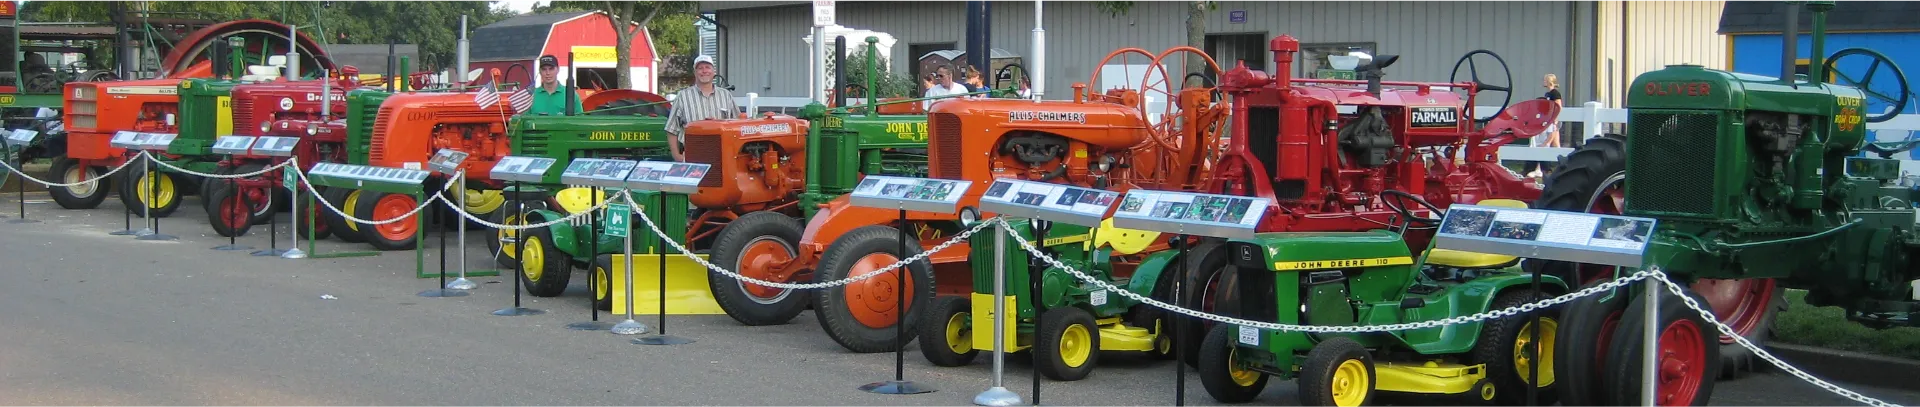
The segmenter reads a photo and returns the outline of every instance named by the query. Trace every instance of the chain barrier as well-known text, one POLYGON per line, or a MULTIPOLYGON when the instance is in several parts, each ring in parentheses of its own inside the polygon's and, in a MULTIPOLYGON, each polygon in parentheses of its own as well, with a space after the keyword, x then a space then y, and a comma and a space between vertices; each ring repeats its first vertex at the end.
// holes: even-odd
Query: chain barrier
MULTIPOLYGON (((646 215, 644 210, 634 211, 653 233, 675 248, 684 256, 696 262, 709 270, 720 273, 734 279, 768 287, 799 290, 829 288, 865 280, 894 270, 905 265, 922 260, 951 246, 964 241, 973 234, 999 221, 998 217, 986 220, 955 236, 950 240, 918 254, 883 268, 861 275, 823 283, 796 284, 765 281, 741 275, 713 264, 700 257, 693 255, 691 251, 666 234, 646 215)), ((623 191, 622 195, 625 200, 636 207, 630 193, 623 191)))
MULTIPOLYGON (((344 219, 355 223, 375 226, 393 223, 403 220, 415 215, 431 206, 435 200, 444 200, 444 195, 436 193, 415 208, 404 214, 382 221, 370 221, 357 218, 342 211, 325 199, 313 199, 322 206, 340 216, 344 219)), ((293 171, 300 179, 300 184, 314 196, 319 198, 320 194, 308 180, 306 174, 299 171, 293 171)), ((448 186, 442 189, 444 191, 451 187, 452 183, 448 183, 448 186)))
POLYGON ((55 183, 42 180, 29 176, 25 172, 6 163, 6 160, 0 160, 0 166, 5 168, 23 179, 29 180, 47 187, 71 187, 93 183, 117 173, 129 167, 135 160, 129 159, 123 161, 119 166, 92 179, 71 183, 55 183))
POLYGON ((1002 229, 1029 254, 1073 275, 1081 280, 1117 294, 1152 306, 1192 317, 1238 326, 1246 326, 1266 330, 1319 333, 1358 333, 1412 330, 1482 321, 1489 319, 1508 317, 1549 307, 1605 291, 1609 291, 1652 276, 1654 272, 1645 270, 1598 285, 1545 300, 1509 308, 1437 320, 1385 325, 1335 326, 1307 326, 1253 321, 1205 313, 1158 301, 1135 293, 1079 271, 1042 252, 1017 233, 1013 233, 1003 222, 1002 229))
MULTIPOLYGON (((1813 376, 1779 359, 1761 347, 1756 345, 1737 333, 1729 326, 1718 321, 1711 310, 1696 302, 1693 296, 1685 295, 1680 289, 1680 285, 1669 280, 1665 274, 1656 272, 1651 277, 1664 285, 1667 291, 1679 298, 1689 307, 1700 314, 1703 319, 1716 327, 1722 335, 1733 338, 1737 344, 1751 351, 1757 356, 1785 372, 1829 392, 1863 404, 1879 407, 1888 407, 1899 406, 1843 388, 1813 376)), ((1671 300, 1662 298, 1662 302, 1671 300)))
POLYGON ((191 175, 205 178, 224 179, 230 179, 245 178, 259 176, 278 169, 294 164, 296 159, 290 159, 264 168, 260 170, 249 173, 237 174, 213 174, 196 172, 185 168, 175 166, 165 161, 156 159, 147 151, 142 151, 141 155, 153 160, 153 163, 165 168, 171 169, 175 171, 191 175))
POLYGON ((463 208, 459 208, 456 203, 445 200, 441 202, 447 205, 464 218, 488 227, 501 230, 520 230, 542 228, 575 220, 579 218, 604 209, 618 200, 608 199, 586 210, 553 220, 536 224, 523 224, 519 226, 495 223, 480 218, 468 212, 463 208))

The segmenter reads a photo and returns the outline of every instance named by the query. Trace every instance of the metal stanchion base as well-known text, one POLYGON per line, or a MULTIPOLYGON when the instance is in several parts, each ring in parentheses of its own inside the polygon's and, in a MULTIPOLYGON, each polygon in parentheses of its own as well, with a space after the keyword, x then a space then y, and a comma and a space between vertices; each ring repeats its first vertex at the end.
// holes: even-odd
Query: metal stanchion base
POLYGON ((1001 407, 1022 404, 1021 398, 1015 393, 1003 387, 993 387, 975 396, 973 403, 976 405, 1001 407))
POLYGON ((588 321, 584 322, 578 322, 567 325, 566 328, 570 330, 583 331, 592 331, 607 330, 611 329, 614 325, 613 323, 605 321, 588 321))
POLYGON ((468 296, 469 292, 447 289, 441 288, 443 289, 437 289, 422 291, 417 295, 421 297, 437 298, 444 297, 461 297, 468 296))
POLYGON ((171 241, 179 239, 175 236, 157 233, 151 233, 149 234, 143 235, 136 237, 136 240, 149 241, 171 241))
POLYGON ((474 290, 478 285, 472 281, 462 277, 448 283, 445 288, 455 290, 474 290))
POLYGON ((255 248, 249 246, 233 244, 224 245, 211 248, 211 250, 224 251, 230 251, 251 250, 255 248))
POLYGON ((280 257, 284 259, 300 259, 307 258, 307 254, 303 251, 297 248, 287 249, 287 250, 280 254, 280 257))
POLYGON ((118 236, 138 235, 141 232, 134 230, 129 229, 125 230, 122 230, 108 233, 111 235, 118 236))
POLYGON ((132 231, 131 235, 138 237, 139 236, 143 236, 150 235, 156 233, 153 229, 149 228, 143 228, 143 229, 132 231))
POLYGON ((878 394, 921 394, 934 392, 934 389, 923 386, 911 381, 891 381, 871 383, 860 387, 860 390, 878 394))
POLYGON ((291 251, 288 249, 262 249, 249 254, 253 256, 283 256, 291 251))
POLYGON ((694 340, 670 335, 654 335, 635 339, 629 342, 634 344, 649 345, 677 345, 694 343, 694 340))
POLYGON ((650 328, 646 325, 631 319, 628 319, 613 326, 610 330, 611 333, 622 335, 635 335, 649 332, 650 328))
POLYGON ((532 309, 520 307, 511 307, 492 312, 493 315, 500 316, 523 316, 540 315, 545 313, 545 310, 532 309))
POLYGON ((17 219, 10 220, 6 223, 13 224, 40 223, 40 221, 26 218, 20 218, 17 219))

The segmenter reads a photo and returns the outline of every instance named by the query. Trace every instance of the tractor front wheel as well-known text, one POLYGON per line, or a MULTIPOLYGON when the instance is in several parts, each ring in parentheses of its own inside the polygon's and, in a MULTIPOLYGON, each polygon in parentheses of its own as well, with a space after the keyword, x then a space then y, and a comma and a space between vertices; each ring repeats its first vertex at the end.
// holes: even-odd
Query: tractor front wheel
POLYGON ((259 188, 235 188, 223 182, 209 182, 203 199, 211 228, 221 237, 235 237, 247 234, 255 222, 254 214, 271 206, 263 196, 265 191, 259 188))
POLYGON ((597 256, 590 267, 589 282, 592 286, 590 290, 593 296, 593 306, 598 310, 611 312, 612 299, 611 294, 612 290, 611 283, 612 268, 612 254, 597 256))
POLYGON ((359 202, 359 198, 364 195, 362 191, 354 189, 334 187, 327 187, 321 196, 327 205, 331 205, 333 209, 324 209, 321 219, 326 225, 327 229, 334 231, 333 235, 345 243, 360 243, 366 241, 366 231, 361 229, 361 224, 345 218, 342 213, 354 213, 359 202), (337 208, 339 212, 332 210, 337 208))
MULTIPOLYGON (((1664 288, 1654 288, 1660 290, 1656 321, 1647 321, 1644 294, 1636 294, 1627 308, 1617 329, 1613 332, 1606 360, 1604 389, 1609 389, 1612 405, 1642 405, 1643 355, 1646 350, 1642 334, 1650 322, 1658 330, 1655 387, 1654 404, 1662 406, 1704 406, 1709 401, 1720 369, 1720 346, 1713 323, 1702 318, 1700 314, 1664 288)), ((1697 294, 1687 289, 1688 296, 1703 304, 1707 302, 1697 294)))
POLYGON ((1200 347, 1198 372, 1203 385, 1211 397, 1220 402, 1234 404, 1252 402, 1264 389, 1270 376, 1262 372, 1243 368, 1235 356, 1237 345, 1234 338, 1228 331, 1234 327, 1218 323, 1209 330, 1200 347))
POLYGON ((394 220, 417 208, 418 202, 412 195, 367 191, 362 192, 352 213, 354 217, 371 222, 389 222, 376 225, 366 225, 363 235, 374 248, 384 251, 407 250, 415 248, 421 231, 416 218, 423 215, 416 213, 399 220, 394 220))
MULTIPOLYGON (((1575 299, 1563 306, 1555 335, 1553 372, 1559 400, 1565 405, 1612 405, 1601 385, 1605 370, 1608 346, 1627 306, 1629 291, 1616 290, 1575 299)), ((1593 282, 1588 287, 1605 282, 1593 282)))
MULTIPOLYGON (((112 179, 100 179, 93 182, 71 186, 47 188, 50 196, 57 204, 66 209, 94 209, 105 200, 112 185, 112 179)), ((56 157, 53 161, 50 172, 58 183, 69 184, 97 178, 104 172, 100 168, 84 165, 78 160, 65 157, 56 157)))
POLYGON ((179 206, 183 197, 182 179, 173 174, 155 170, 150 172, 129 172, 125 182, 120 189, 120 198, 124 206, 136 216, 147 215, 147 210, 151 210, 151 217, 162 218, 169 217, 179 206), (151 202, 150 208, 141 207, 151 202))
MULTIPOLYGON (((712 262, 744 276, 765 281, 786 282, 772 275, 776 268, 801 258, 797 248, 802 234, 802 225, 792 218, 777 212, 760 211, 747 214, 729 223, 718 233, 711 255, 712 262)), ((808 296, 793 290, 771 287, 733 278, 715 271, 708 271, 709 286, 717 303, 729 316, 743 324, 753 326, 784 324, 796 317, 807 306, 808 296)))
POLYGON ((1100 354, 1100 334, 1097 323, 1092 314, 1083 309, 1075 307, 1062 307, 1045 310, 1041 315, 1033 349, 1034 364, 1039 373, 1051 379, 1061 381, 1078 381, 1088 376, 1097 364, 1100 354))
MULTIPOLYGON (((1524 405, 1527 401, 1525 387, 1530 383, 1538 383, 1537 405, 1551 405, 1557 402, 1555 370, 1558 316, 1543 310, 1536 310, 1505 318, 1489 320, 1483 323, 1479 337, 1471 351, 1471 364, 1485 364, 1488 378, 1496 389, 1502 389, 1496 395, 1502 405, 1524 405), (1536 357, 1532 348, 1534 332, 1537 328, 1539 336, 1540 354, 1536 357), (1533 380, 1537 364, 1538 381, 1533 380)), ((1526 288, 1507 290, 1495 297, 1489 309, 1509 309, 1536 301, 1536 291, 1526 288)))
POLYGON ((547 228, 523 229, 520 235, 522 239, 516 247, 521 271, 520 277, 529 294, 540 297, 557 297, 565 291, 572 273, 572 261, 568 254, 560 250, 553 238, 551 230, 547 228))
POLYGON ((1355 340, 1345 337, 1334 337, 1315 346, 1310 350, 1300 368, 1298 380, 1300 405, 1315 406, 1357 406, 1369 404, 1375 392, 1377 380, 1374 361, 1367 349, 1355 340))
MULTIPOLYGON (((970 299, 966 297, 950 296, 937 299, 925 323, 920 326, 919 343, 923 356, 932 364, 945 367, 954 367, 968 365, 977 357, 979 350, 973 346, 973 331, 970 299)), ((991 330, 991 327, 978 327, 991 330)))
MULTIPOLYGON (((845 285, 814 290, 813 301, 816 316, 824 331, 834 340, 848 350, 861 353, 873 353, 891 351, 913 340, 916 333, 917 313, 931 303, 934 293, 934 277, 927 260, 907 264, 905 304, 900 300, 901 270, 897 269, 845 285), (895 323, 905 323, 904 327, 896 328, 895 323), (896 335, 896 329, 902 331, 903 335, 896 335)), ((907 237, 907 253, 900 253, 899 229, 882 225, 871 225, 856 229, 835 240, 824 252, 816 274, 815 281, 831 281, 867 275, 919 253, 920 245, 912 236, 907 237)))

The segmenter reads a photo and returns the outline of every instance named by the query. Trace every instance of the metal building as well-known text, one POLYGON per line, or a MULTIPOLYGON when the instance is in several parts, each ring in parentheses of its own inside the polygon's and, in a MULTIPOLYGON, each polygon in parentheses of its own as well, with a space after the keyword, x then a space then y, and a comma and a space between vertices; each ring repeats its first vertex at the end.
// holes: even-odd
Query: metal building
MULTIPOLYGON (((1285 33, 1303 42, 1303 60, 1354 47, 1402 57, 1387 73, 1387 80, 1447 81, 1458 58, 1480 48, 1498 53, 1510 67, 1516 100, 1541 96, 1543 75, 1556 74, 1569 105, 1596 99, 1613 107, 1621 95, 1614 84, 1629 82, 1634 75, 1670 64, 1689 63, 1724 69, 1727 43, 1716 31, 1723 2, 1524 1, 1520 2, 1221 2, 1206 14, 1206 48, 1226 70, 1240 62, 1272 73, 1267 41, 1285 33)), ((1136 47, 1155 52, 1186 43, 1187 2, 1135 2, 1130 13, 1115 16, 1098 9, 1095 1, 1044 2, 1042 13, 1046 39, 1046 98, 1069 99, 1072 84, 1089 80, 1101 58, 1117 48, 1136 47)), ((806 97, 808 48, 803 39, 811 33, 811 2, 777 1, 702 2, 701 13, 711 13, 718 25, 721 72, 740 93, 756 92, 763 96, 806 97)), ((966 2, 837 2, 836 23, 846 28, 889 33, 897 40, 889 59, 912 62, 934 50, 965 50, 966 2)), ((1034 1, 991 1, 989 46, 1031 60, 1034 1)), ((892 63, 894 72, 911 75, 914 64, 892 63)), ((1311 76, 1313 64, 1300 62, 1296 76, 1311 76)))

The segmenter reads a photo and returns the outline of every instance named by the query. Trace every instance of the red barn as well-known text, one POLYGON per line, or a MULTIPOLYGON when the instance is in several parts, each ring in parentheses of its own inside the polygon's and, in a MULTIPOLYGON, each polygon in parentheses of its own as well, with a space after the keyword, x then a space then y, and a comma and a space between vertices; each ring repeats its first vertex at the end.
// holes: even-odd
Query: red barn
MULTIPOLYGON (((603 12, 580 11, 517 16, 476 29, 470 38, 470 69, 498 69, 506 76, 503 81, 538 85, 537 60, 543 55, 553 55, 559 60, 561 81, 576 83, 583 90, 615 88, 618 83, 615 44, 617 38, 608 16, 603 12), (575 72, 581 78, 577 81, 570 78, 575 72), (523 68, 508 68, 518 63, 523 68)), ((657 79, 656 58, 650 33, 643 28, 632 39, 630 61, 633 89, 656 93, 657 79)))

